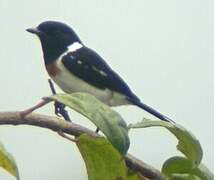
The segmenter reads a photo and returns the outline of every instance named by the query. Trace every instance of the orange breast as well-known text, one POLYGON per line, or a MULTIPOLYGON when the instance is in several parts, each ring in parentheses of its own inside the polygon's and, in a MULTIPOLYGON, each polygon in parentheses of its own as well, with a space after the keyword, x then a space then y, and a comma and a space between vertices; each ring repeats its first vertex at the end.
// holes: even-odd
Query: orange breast
POLYGON ((55 62, 48 64, 45 65, 47 71, 50 76, 55 77, 60 71, 61 70, 57 67, 55 62))

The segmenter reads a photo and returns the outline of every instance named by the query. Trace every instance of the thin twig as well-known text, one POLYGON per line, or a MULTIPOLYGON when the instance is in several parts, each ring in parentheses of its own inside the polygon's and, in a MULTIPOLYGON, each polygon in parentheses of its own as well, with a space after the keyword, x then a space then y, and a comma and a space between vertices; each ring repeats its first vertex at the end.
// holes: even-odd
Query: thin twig
POLYGON ((20 112, 20 116, 23 118, 34 111, 35 110, 45 105, 49 102, 51 101, 47 100, 41 100, 39 103, 27 109, 20 112))
MULTIPOLYGON (((66 133, 73 136, 78 136, 84 133, 85 133, 94 137, 100 137, 100 135, 99 135, 93 131, 89 130, 89 129, 77 124, 71 122, 67 122, 57 117, 49 116, 33 113, 29 114, 23 118, 23 116, 21 116, 20 112, 0 112, 0 125, 28 125, 37 126, 55 131, 55 132, 59 132, 60 131, 64 133, 66 133)), ((134 171, 137 172, 151 180, 164 180, 165 178, 159 171, 151 167, 140 160, 128 154, 125 158, 125 161, 128 167, 134 171)))
POLYGON ((70 141, 74 142, 75 144, 78 140, 74 138, 72 138, 70 137, 60 130, 58 132, 59 135, 69 140, 70 141))

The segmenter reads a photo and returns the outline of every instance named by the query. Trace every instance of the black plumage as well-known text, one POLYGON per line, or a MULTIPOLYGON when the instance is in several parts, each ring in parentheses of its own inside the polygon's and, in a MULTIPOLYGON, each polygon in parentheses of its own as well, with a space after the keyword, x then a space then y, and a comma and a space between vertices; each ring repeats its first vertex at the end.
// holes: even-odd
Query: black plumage
POLYGON ((101 56, 100 56, 93 50, 84 46, 84 47, 81 48, 71 53, 69 53, 62 58, 62 62, 67 69, 73 74, 79 78, 80 78, 86 82, 101 89, 109 89, 125 95, 130 98, 134 98, 138 99, 132 92, 128 86, 117 73, 114 72, 103 59, 101 56))

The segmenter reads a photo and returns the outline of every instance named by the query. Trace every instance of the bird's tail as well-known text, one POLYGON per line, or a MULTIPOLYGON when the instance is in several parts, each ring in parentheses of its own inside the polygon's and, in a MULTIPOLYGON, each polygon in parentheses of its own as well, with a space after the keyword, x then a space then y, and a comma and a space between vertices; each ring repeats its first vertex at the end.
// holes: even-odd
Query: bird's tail
POLYGON ((153 115, 161 120, 169 122, 171 122, 175 123, 175 122, 166 116, 157 111, 151 107, 143 103, 139 100, 135 100, 134 102, 132 101, 133 104, 141 108, 149 113, 153 115))

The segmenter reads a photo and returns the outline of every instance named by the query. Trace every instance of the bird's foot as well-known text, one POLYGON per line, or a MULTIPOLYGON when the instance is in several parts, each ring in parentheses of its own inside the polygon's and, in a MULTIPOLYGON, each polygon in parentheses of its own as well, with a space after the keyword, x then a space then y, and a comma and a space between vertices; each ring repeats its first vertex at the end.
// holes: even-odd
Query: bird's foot
POLYGON ((68 113, 65 108, 67 107, 63 104, 59 102, 55 102, 54 104, 55 108, 55 114, 58 116, 62 116, 66 121, 70 121, 71 123, 71 120, 68 114, 68 113))
MULTIPOLYGON (((54 104, 55 110, 55 114, 58 116, 62 116, 66 121, 70 121, 71 123, 71 120, 69 116, 67 111, 65 109, 66 106, 63 104, 59 102, 55 102, 54 104)), ((48 78, 49 85, 53 95, 57 94, 56 93, 54 86, 51 80, 49 79, 48 78)))

